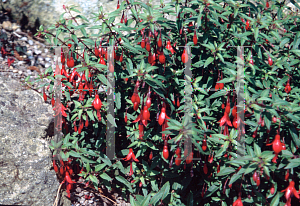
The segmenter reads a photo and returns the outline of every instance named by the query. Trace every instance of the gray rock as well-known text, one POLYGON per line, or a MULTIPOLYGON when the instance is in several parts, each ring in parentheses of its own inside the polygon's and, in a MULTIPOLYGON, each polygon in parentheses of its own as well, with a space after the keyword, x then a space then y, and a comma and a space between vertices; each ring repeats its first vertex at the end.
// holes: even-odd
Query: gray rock
POLYGON ((2 24, 2 28, 8 31, 11 31, 12 29, 12 25, 10 21, 4 21, 2 24))
POLYGON ((19 66, 25 63, 24 61, 18 61, 17 64, 19 66))
POLYGON ((82 205, 85 201, 85 198, 82 197, 80 200, 80 202, 82 205))
POLYGON ((41 54, 43 52, 39 50, 34 50, 35 54, 41 54))
POLYGON ((45 68, 47 68, 51 66, 51 64, 49 63, 45 63, 45 68))
POLYGON ((20 82, 16 80, 0 77, 0 148, 0 180, 1 184, 0 188, 0 205, 53 205, 59 184, 55 173, 53 169, 51 171, 51 152, 49 149, 49 143, 46 139, 49 125, 53 118, 53 111, 50 105, 44 103, 42 97, 36 92, 32 90, 22 90, 22 86, 20 82))
POLYGON ((24 41, 27 41, 27 37, 23 37, 18 40, 24 41))
POLYGON ((67 195, 66 191, 63 191, 58 203, 59 206, 71 206, 72 205, 71 201, 67 198, 65 196, 67 195))
POLYGON ((18 29, 19 28, 21 27, 15 23, 13 23, 12 26, 12 30, 14 30, 14 31, 18 29))
POLYGON ((30 50, 28 50, 27 53, 29 55, 29 59, 31 55, 32 57, 33 52, 30 50))
POLYGON ((28 40, 29 45, 33 45, 33 41, 32 40, 28 40))

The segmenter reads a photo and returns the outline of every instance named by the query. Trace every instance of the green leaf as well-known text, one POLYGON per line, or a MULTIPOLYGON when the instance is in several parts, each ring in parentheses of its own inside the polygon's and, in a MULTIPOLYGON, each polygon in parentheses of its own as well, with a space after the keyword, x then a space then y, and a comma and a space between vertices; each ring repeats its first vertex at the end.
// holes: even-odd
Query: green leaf
POLYGON ((86 52, 85 50, 84 54, 84 58, 86 63, 89 64, 90 63, 89 58, 89 57, 86 52))
POLYGON ((295 128, 294 126, 293 126, 289 128, 289 131, 292 137, 294 142, 295 142, 296 146, 300 147, 298 146, 300 146, 300 142, 298 133, 295 128))
POLYGON ((217 53, 217 55, 224 64, 224 59, 222 55, 219 53, 217 53))
POLYGON ((257 157, 258 155, 258 158, 261 154, 261 150, 259 146, 255 143, 254 144, 254 150, 257 157))
POLYGON ((70 9, 68 10, 73 11, 78 13, 82 13, 80 11, 74 8, 76 6, 72 6, 68 8, 70 9))
POLYGON ((294 53, 299 57, 300 57, 300 50, 298 49, 291 49, 293 50, 289 50, 294 53))
POLYGON ((130 184, 124 177, 120 176, 116 176, 116 180, 122 183, 128 188, 131 193, 133 193, 133 192, 132 188, 130 184))
POLYGON ((214 183, 212 186, 210 186, 205 194, 205 197, 210 197, 216 190, 217 192, 218 187, 218 185, 217 187, 214 183))
POLYGON ((218 91, 211 95, 208 99, 211 99, 216 98, 221 96, 225 96, 227 92, 226 90, 222 90, 218 91))
POLYGON ((170 191, 170 185, 169 181, 165 183, 161 189, 162 197, 162 199, 165 199, 169 193, 170 191))
POLYGON ((296 116, 290 113, 289 112, 286 116, 297 123, 298 124, 300 124, 299 120, 296 118, 296 116))
POLYGON ((108 114, 107 117, 108 121, 113 125, 116 127, 117 127, 117 126, 113 117, 111 114, 108 114))
POLYGON ((136 201, 131 195, 130 197, 130 202, 131 206, 138 206, 136 201))
POLYGON ((257 40, 259 32, 259 30, 257 26, 254 30, 254 36, 255 40, 257 40))
POLYGON ((75 158, 80 158, 81 157, 80 154, 79 154, 76 152, 72 150, 68 152, 70 156, 77 157, 75 158))
POLYGON ((120 109, 121 107, 121 95, 119 91, 118 94, 117 92, 115 97, 116 105, 117 109, 120 109))
POLYGON ((159 192, 155 194, 151 199, 150 204, 153 205, 154 205, 158 202, 159 202, 162 197, 163 193, 161 192, 159 192))
POLYGON ((110 176, 105 173, 102 173, 100 176, 100 178, 105 179, 103 180, 112 181, 113 180, 110 176))
POLYGON ((89 177, 90 180, 97 185, 98 185, 98 180, 96 176, 90 174, 89 177))
POLYGON ((229 184, 229 185, 234 183, 234 182, 242 177, 242 175, 240 174, 234 174, 231 178, 228 184, 229 184))
POLYGON ((87 112, 89 119, 93 120, 94 122, 95 120, 93 113, 93 110, 87 110, 87 112))
POLYGON ((72 34, 71 36, 75 43, 78 45, 78 40, 76 35, 72 34))
POLYGON ((290 162, 285 168, 285 169, 289 169, 297 167, 300 165, 300 162, 290 162))
POLYGON ((86 165, 86 169, 88 173, 90 172, 91 168, 90 169, 90 164, 88 162, 86 165))
POLYGON ((103 164, 98 164, 95 168, 96 173, 97 172, 100 171, 107 166, 104 162, 103 164))
POLYGON ((279 201, 280 195, 279 197, 279 193, 278 191, 276 195, 272 200, 270 206, 278 206, 279 205, 279 201))
POLYGON ((145 197, 141 204, 141 206, 148 206, 149 204, 150 199, 151 195, 152 194, 148 194, 147 197, 145 197))
POLYGON ((233 76, 228 78, 224 78, 221 80, 217 82, 219 83, 226 83, 236 81, 236 77, 233 76))
POLYGON ((215 60, 214 59, 213 57, 209 57, 205 62, 204 67, 205 68, 211 63, 215 60))
POLYGON ((236 171, 235 170, 235 169, 231 167, 222 167, 220 171, 217 175, 218 176, 222 176, 230 174, 236 171))

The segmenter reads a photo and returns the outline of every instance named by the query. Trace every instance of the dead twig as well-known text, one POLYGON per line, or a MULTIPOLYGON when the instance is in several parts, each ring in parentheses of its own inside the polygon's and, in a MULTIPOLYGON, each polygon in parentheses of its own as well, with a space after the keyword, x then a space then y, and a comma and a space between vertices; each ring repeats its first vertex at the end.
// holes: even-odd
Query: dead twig
POLYGON ((56 198, 54 203, 53 206, 57 206, 59 199, 59 193, 62 186, 62 185, 61 183, 58 189, 56 198))

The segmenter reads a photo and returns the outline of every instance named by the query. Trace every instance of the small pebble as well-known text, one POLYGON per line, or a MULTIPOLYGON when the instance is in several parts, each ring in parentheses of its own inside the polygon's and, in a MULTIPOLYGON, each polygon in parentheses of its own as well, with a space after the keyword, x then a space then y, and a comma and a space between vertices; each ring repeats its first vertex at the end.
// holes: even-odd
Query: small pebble
POLYGON ((82 205, 85 201, 85 199, 83 198, 81 198, 80 202, 82 205))
POLYGON ((11 65, 9 68, 9 69, 13 70, 14 69, 11 65))
POLYGON ((23 72, 21 71, 17 72, 21 75, 23 72))
POLYGON ((32 40, 28 40, 29 45, 33 45, 33 41, 32 40))
POLYGON ((13 72, 14 73, 18 73, 18 70, 14 69, 13 72))
POLYGON ((91 203, 95 202, 92 200, 87 201, 90 203, 91 203))
POLYGON ((12 29, 15 30, 19 28, 20 26, 15 23, 12 24, 12 29))
POLYGON ((46 57, 45 60, 49 62, 50 60, 51 62, 51 58, 50 57, 46 57))
POLYGON ((75 191, 79 193, 83 190, 79 187, 77 187, 75 191))
POLYGON ((47 68, 51 66, 51 64, 47 63, 45 64, 45 68, 47 68))
POLYGON ((43 51, 38 50, 33 51, 37 54, 41 54, 42 52, 43 51))
POLYGON ((20 39, 20 40, 25 41, 29 40, 26 38, 28 37, 23 37, 21 38, 20 39))
POLYGON ((24 61, 18 61, 17 65, 18 63, 18 67, 19 66, 25 63, 24 61))
POLYGON ((3 29, 10 31, 12 30, 12 25, 10 21, 4 21, 2 24, 3 29))

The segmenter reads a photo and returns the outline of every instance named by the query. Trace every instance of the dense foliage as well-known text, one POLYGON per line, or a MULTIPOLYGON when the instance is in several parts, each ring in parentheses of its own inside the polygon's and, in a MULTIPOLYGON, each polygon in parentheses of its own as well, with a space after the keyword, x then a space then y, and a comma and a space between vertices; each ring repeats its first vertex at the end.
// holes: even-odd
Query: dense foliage
MULTIPOLYGON (((300 22, 297 12, 286 6, 285 1, 202 1, 198 0, 163 3, 153 5, 131 0, 127 0, 117 4, 117 10, 108 14, 103 13, 102 6, 95 16, 96 26, 91 27, 86 23, 79 24, 88 20, 81 15, 66 19, 63 15, 72 11, 79 12, 73 7, 64 7, 66 12, 60 16, 60 20, 56 25, 46 30, 41 27, 37 35, 44 36, 47 41, 55 46, 69 46, 62 54, 61 60, 63 64, 60 75, 54 75, 54 68, 49 68, 42 77, 51 80, 51 84, 41 85, 49 88, 44 95, 46 101, 50 96, 54 107, 55 102, 53 98, 55 78, 62 78, 62 105, 57 105, 62 111, 62 129, 64 137, 59 143, 51 142, 54 154, 65 161, 53 161, 57 173, 71 185, 80 175, 95 186, 105 185, 107 189, 119 190, 132 205, 255 205, 285 205, 298 204, 299 174, 299 136, 300 106, 299 86, 300 80, 299 65, 300 22), (107 122, 115 126, 115 157, 124 159, 114 160, 106 159, 107 122), (98 91, 103 86, 109 89, 108 93, 115 91, 115 103, 114 116, 107 113, 108 106, 106 90, 98 91), (114 62, 108 61, 109 55, 106 46, 114 45, 114 62), (192 88, 191 105, 188 101, 186 85, 190 82, 192 88), (244 74, 240 77, 237 72, 237 62, 241 60, 244 74), (97 35, 89 35, 85 32, 90 28, 99 31, 97 35), (244 46, 244 55, 237 56, 238 50, 237 46, 244 46), (245 99, 244 106, 238 99, 239 95, 245 99), (186 73, 190 63, 191 77, 186 73), (238 88, 240 83, 245 84, 244 90, 238 88), (166 16, 173 16, 177 19, 173 21, 166 16), (117 16, 121 16, 121 22, 116 21, 117 16), (59 34, 69 34, 59 39, 59 34), (113 77, 115 87, 110 87, 113 77)), ((299 5, 291 1, 294 8, 299 9, 299 5)))

